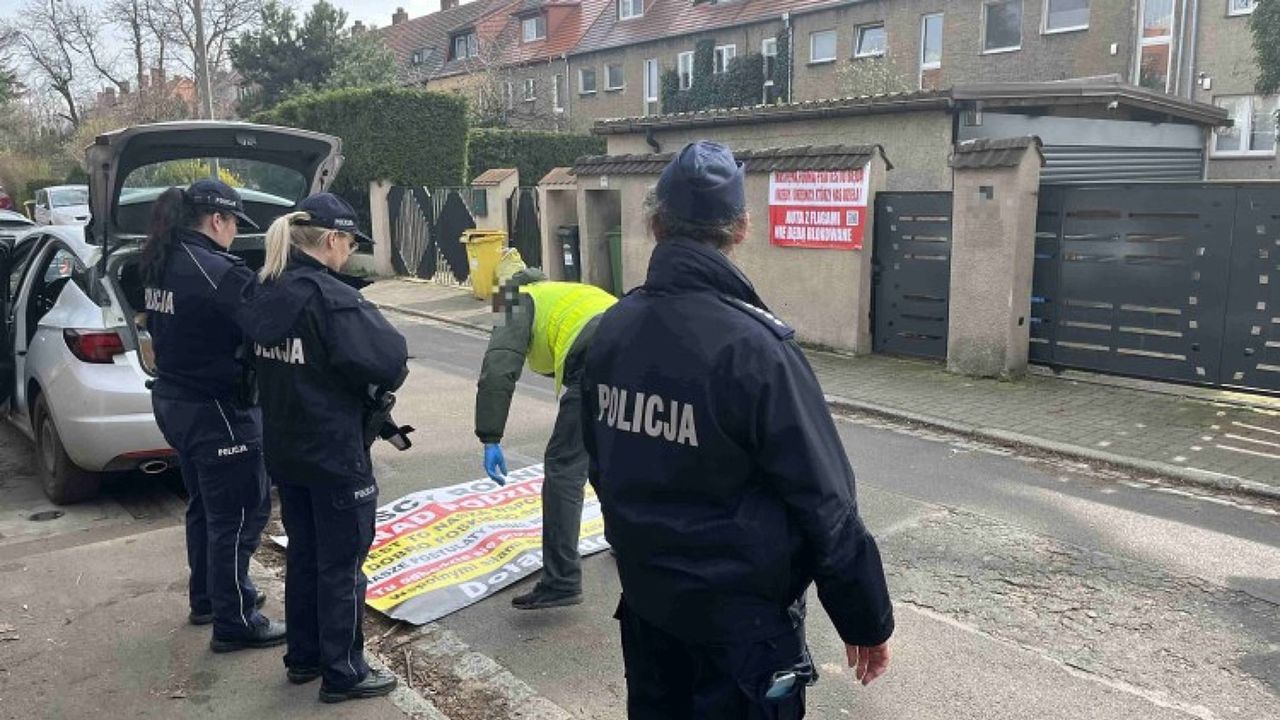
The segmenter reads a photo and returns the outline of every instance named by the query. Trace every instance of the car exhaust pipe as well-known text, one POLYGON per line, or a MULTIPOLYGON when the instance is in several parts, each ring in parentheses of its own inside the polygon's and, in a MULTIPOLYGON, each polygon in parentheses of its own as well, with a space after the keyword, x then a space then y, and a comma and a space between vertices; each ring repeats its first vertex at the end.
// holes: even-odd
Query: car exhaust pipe
POLYGON ((140 471, 148 475, 157 475, 162 473, 170 468, 170 463, 164 460, 160 460, 156 459, 147 461, 142 463, 138 466, 140 471))

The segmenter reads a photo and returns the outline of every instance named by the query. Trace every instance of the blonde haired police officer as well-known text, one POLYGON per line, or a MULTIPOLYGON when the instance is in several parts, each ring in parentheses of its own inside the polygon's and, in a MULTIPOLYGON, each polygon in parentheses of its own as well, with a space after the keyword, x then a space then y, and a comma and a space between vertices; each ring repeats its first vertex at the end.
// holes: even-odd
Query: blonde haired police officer
POLYGON ((536 373, 555 378, 557 392, 564 388, 554 429, 544 455, 542 574, 534 589, 513 599, 512 605, 519 609, 539 609, 581 603, 581 562, 578 548, 587 472, 587 458, 582 439, 580 378, 585 353, 594 335, 599 316, 617 301, 612 295, 594 286, 579 283, 547 282, 540 270, 524 268, 498 280, 508 298, 505 319, 495 328, 486 352, 478 384, 475 415, 476 434, 485 447, 484 466, 491 479, 503 485, 508 471, 501 444, 514 390, 525 364, 536 373))

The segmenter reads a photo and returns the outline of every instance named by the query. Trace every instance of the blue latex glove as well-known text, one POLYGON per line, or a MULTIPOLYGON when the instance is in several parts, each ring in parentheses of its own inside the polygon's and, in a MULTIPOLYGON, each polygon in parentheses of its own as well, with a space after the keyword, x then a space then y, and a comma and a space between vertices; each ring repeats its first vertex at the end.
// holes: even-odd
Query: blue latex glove
POLYGON ((485 444, 484 461, 485 471, 492 480, 501 486, 505 486, 508 470, 504 454, 499 443, 490 443, 485 444))

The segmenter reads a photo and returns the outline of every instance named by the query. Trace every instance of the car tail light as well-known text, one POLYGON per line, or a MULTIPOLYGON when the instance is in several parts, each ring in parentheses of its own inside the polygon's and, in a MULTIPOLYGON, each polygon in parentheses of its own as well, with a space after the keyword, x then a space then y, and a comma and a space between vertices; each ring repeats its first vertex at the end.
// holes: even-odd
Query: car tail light
POLYGON ((113 357, 124 354, 125 350, 123 341, 120 335, 114 331, 65 329, 64 338, 73 355, 84 362, 99 364, 109 364, 113 362, 113 357))

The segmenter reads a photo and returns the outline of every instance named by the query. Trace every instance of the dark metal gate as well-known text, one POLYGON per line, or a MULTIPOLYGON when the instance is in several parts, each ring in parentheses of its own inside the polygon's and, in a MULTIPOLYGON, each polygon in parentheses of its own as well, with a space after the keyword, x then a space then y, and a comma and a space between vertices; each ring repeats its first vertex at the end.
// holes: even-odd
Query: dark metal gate
POLYGON ((1280 391, 1280 295, 1273 280, 1280 281, 1280 185, 1234 185, 1207 183, 1147 183, 1070 188, 1042 186, 1037 232, 1033 300, 1031 360, 1045 364, 1166 380, 1280 391))
POLYGON ((942 359, 946 358, 950 276, 952 194, 948 192, 917 192, 913 193, 879 193, 876 198, 875 239, 873 250, 873 349, 877 352, 942 359))
POLYGON ((508 201, 508 221, 509 247, 516 248, 524 261, 530 267, 542 268, 542 242, 540 220, 540 212, 537 189, 533 187, 520 187, 515 190, 508 201))
POLYGON ((393 269, 399 274, 429 279, 448 284, 463 284, 470 278, 465 249, 460 241, 463 231, 476 227, 470 207, 458 189, 442 189, 432 193, 421 187, 394 186, 388 194, 388 207, 392 248, 391 257, 393 269))

